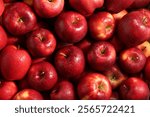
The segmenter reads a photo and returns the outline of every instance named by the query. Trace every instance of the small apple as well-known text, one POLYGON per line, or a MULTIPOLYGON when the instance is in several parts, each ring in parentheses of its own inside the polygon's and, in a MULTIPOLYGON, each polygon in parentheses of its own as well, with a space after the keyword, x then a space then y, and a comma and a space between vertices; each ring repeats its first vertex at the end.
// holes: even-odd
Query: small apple
POLYGON ((87 32, 87 22, 84 16, 78 13, 79 12, 70 11, 66 11, 68 12, 64 12, 59 15, 55 23, 55 31, 58 36, 60 39, 62 41, 66 43, 74 43, 78 42, 83 39, 87 32))
POLYGON ((92 15, 91 16, 88 22, 89 30, 92 37, 96 40, 108 40, 113 34, 115 27, 115 20, 113 16, 108 12, 100 12, 96 13, 92 15))
POLYGON ((85 100, 105 100, 110 99, 112 92, 111 84, 110 83, 108 79, 103 75, 99 73, 87 73, 87 74, 83 76, 83 79, 82 77, 77 87, 77 91, 80 99, 85 100))
POLYGON ((74 87, 72 83, 68 81, 61 81, 57 83, 52 90, 50 94, 50 99, 55 100, 74 100, 75 98, 75 91, 74 87))
POLYGON ((122 99, 131 100, 144 100, 149 99, 150 93, 148 86, 145 82, 137 77, 131 77, 129 78, 122 83, 119 89, 119 94, 122 99))
POLYGON ((41 93, 37 91, 32 89, 24 89, 20 91, 13 97, 13 100, 43 100, 43 96, 40 94, 41 93))
POLYGON ((18 89, 16 84, 14 83, 16 82, 10 81, 0 81, 0 100, 8 100, 12 99, 13 96, 17 93, 18 89))
POLYGON ((113 46, 113 45, 108 42, 102 41, 98 41, 100 42, 96 42, 92 44, 88 52, 87 53, 87 59, 90 66, 95 70, 102 71, 106 70, 112 66, 113 66, 116 60, 116 52, 113 46))

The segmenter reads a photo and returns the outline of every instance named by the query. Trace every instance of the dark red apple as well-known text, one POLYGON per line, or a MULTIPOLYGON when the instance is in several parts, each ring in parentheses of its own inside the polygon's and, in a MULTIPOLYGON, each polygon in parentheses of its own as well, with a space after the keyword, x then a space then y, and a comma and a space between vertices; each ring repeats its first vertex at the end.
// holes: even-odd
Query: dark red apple
POLYGON ((119 89, 119 94, 122 99, 131 100, 144 100, 149 99, 150 93, 148 86, 144 81, 139 78, 135 77, 132 77, 124 81, 121 85, 119 89))
POLYGON ((3 0, 0 0, 0 17, 2 15, 5 7, 4 8, 4 4, 3 0))
POLYGON ((60 49, 56 54, 54 58, 55 67, 59 74, 61 76, 66 79, 73 80, 83 72, 85 67, 85 60, 84 55, 82 51, 82 50, 77 47, 72 45, 67 45, 69 46, 66 46, 60 49))
POLYGON ((95 9, 100 8, 103 6, 104 2, 104 0, 69 0, 69 2, 72 7, 73 8, 83 15, 86 16, 88 16, 94 13, 95 9))
POLYGON ((41 91, 49 90, 53 88, 53 87, 56 83, 58 78, 57 79, 57 74, 55 69, 52 64, 51 64, 48 62, 43 61, 41 62, 37 62, 39 63, 32 64, 27 74, 27 80, 30 86, 35 89, 41 91))
POLYGON ((20 91, 13 97, 13 100, 43 100, 43 97, 40 92, 37 91, 32 89, 24 89, 20 91))
POLYGON ((144 67, 146 62, 146 58, 142 51, 137 48, 130 48, 128 49, 127 49, 121 52, 119 58, 120 64, 122 68, 126 73, 130 73, 132 74, 140 72, 144 67))
POLYGON ((127 77, 126 77, 116 65, 115 65, 111 67, 102 73, 109 79, 109 80, 111 84, 113 90, 114 89, 115 89, 120 86, 121 83, 125 80, 126 80, 127 77))
POLYGON ((3 76, 6 80, 21 80, 26 74, 31 64, 31 58, 27 51, 18 47, 17 47, 13 45, 8 45, 10 46, 6 46, 1 53, 1 60, 0 69, 3 76))
POLYGON ((112 92, 111 84, 110 83, 108 79, 103 75, 99 73, 87 73, 84 77, 83 75, 83 79, 82 77, 81 80, 78 85, 77 88, 78 95, 80 99, 85 100, 105 100, 110 99, 112 92))
POLYGON ((137 8, 142 8, 148 5, 149 3, 150 5, 150 0, 135 0, 131 6, 130 7, 131 9, 135 8, 139 9, 137 8))
POLYGON ((56 40, 53 34, 53 33, 46 29, 42 28, 41 28, 39 29, 38 29, 32 32, 28 38, 27 41, 27 47, 29 51, 32 55, 32 56, 37 57, 43 57, 51 55, 54 51, 56 46, 56 40))
POLYGON ((7 42, 7 35, 5 31, 1 25, 0 27, 0 50, 1 50, 6 46, 7 42))
POLYGON ((9 8, 5 9, 4 13, 3 14, 3 23, 6 28, 11 34, 16 35, 22 35, 27 33, 31 31, 32 31, 36 24, 36 17, 34 13, 30 7, 26 4, 22 2, 16 2, 9 5, 9 8))
POLYGON ((12 81, 0 81, 0 100, 8 100, 12 99, 13 96, 17 93, 18 89, 16 84, 12 81))
POLYGON ((100 12, 96 13, 92 15, 91 16, 88 22, 89 30, 92 37, 96 40, 108 40, 113 34, 115 27, 115 20, 113 16, 108 12, 100 12))
POLYGON ((127 47, 131 47, 136 46, 140 44, 149 39, 150 39, 150 11, 146 9, 140 9, 142 10, 133 11, 124 16, 119 22, 118 27, 118 34, 119 38, 127 47))
POLYGON ((55 17, 56 16, 60 14, 64 7, 64 0, 33 0, 33 5, 36 12, 40 17, 49 18, 55 17))
POLYGON ((106 9, 111 12, 116 13, 117 13, 128 8, 129 8, 130 5, 135 1, 137 0, 106 0, 105 3, 106 9))
POLYGON ((87 22, 84 16, 78 13, 79 12, 70 11, 66 11, 68 12, 64 12, 59 15, 55 23, 55 31, 58 36, 60 39, 62 41, 66 43, 74 43, 78 42, 83 39, 87 32, 87 22))
POLYGON ((50 94, 50 99, 55 100, 74 100, 75 98, 75 91, 74 87, 72 83, 68 81, 61 81, 56 84, 56 85, 52 90, 50 94))
POLYGON ((116 60, 116 52, 113 46, 113 45, 108 42, 102 41, 98 41, 100 42, 96 42, 91 45, 91 47, 87 53, 87 58, 88 62, 93 69, 95 70, 102 71, 106 70, 112 66, 113 66, 116 60))

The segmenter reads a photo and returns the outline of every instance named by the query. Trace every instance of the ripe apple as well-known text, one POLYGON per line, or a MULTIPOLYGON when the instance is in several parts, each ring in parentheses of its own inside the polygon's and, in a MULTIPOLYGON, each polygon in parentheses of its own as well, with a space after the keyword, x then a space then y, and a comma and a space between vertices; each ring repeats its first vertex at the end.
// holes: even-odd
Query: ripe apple
POLYGON ((111 12, 116 13, 117 13, 123 10, 128 8, 134 1, 137 1, 135 0, 106 0, 105 3, 106 9, 111 12))
POLYGON ((56 84, 57 80, 58 80, 56 71, 52 64, 51 64, 48 62, 43 61, 41 62, 37 62, 39 63, 32 64, 27 74, 27 80, 30 86, 35 89, 40 91, 44 91, 52 89, 55 84, 56 84))
POLYGON ((150 0, 135 0, 131 6, 130 7, 131 9, 136 8, 136 9, 145 7, 146 6, 149 4, 150 4, 150 0))
POLYGON ((109 80, 113 90, 114 89, 115 89, 120 86, 121 83, 125 80, 126 80, 126 77, 116 65, 115 65, 111 67, 102 73, 109 79, 109 80))
POLYGON ((144 100, 149 99, 150 93, 148 86, 144 81, 137 77, 131 77, 129 78, 122 83, 119 89, 119 94, 122 99, 131 100, 144 100))
POLYGON ((142 10, 133 11, 124 16, 119 22, 118 27, 118 32, 117 30, 119 38, 127 47, 131 47, 136 46, 140 44, 149 39, 150 39, 150 11, 146 9, 140 9, 142 10))
POLYGON ((150 42, 146 41, 144 42, 143 43, 138 45, 137 48, 141 50, 147 58, 148 57, 150 56, 150 42))
POLYGON ((91 16, 88 22, 89 30, 92 37, 96 40, 108 40, 113 34, 115 27, 115 20, 113 16, 108 12, 100 12, 96 13, 92 15, 91 16))
POLYGON ((3 0, 0 0, 0 17, 2 15, 5 7, 4 8, 4 4, 3 0))
POLYGON ((72 83, 68 81, 62 81, 58 82, 52 90, 50 94, 50 99, 55 100, 74 100, 75 98, 75 91, 74 87, 72 83))
POLYGON ((43 100, 43 96, 40 94, 41 93, 37 91, 32 89, 24 89, 20 91, 13 97, 13 100, 43 100))
POLYGON ((26 4, 22 2, 17 2, 12 4, 6 9, 5 10, 3 14, 3 23, 6 28, 11 34, 16 35, 22 35, 27 33, 33 30, 33 29, 36 24, 36 17, 34 13, 30 7, 26 4))
POLYGON ((37 57, 43 57, 51 55, 54 51, 56 46, 56 40, 53 34, 53 33, 46 29, 42 28, 38 29, 32 32, 28 38, 26 44, 27 42, 27 47, 29 51, 32 55, 32 56, 37 57))
POLYGON ((64 0, 33 0, 33 3, 34 9, 39 16, 45 18, 51 18, 56 16, 60 14, 64 7, 64 0))
POLYGON ((0 69, 3 76, 6 80, 21 80, 26 74, 31 64, 31 58, 27 51, 18 47, 17 47, 13 45, 8 45, 10 46, 6 46, 1 53, 1 60, 0 69))
POLYGON ((16 84, 14 83, 16 82, 10 81, 0 81, 0 100, 8 100, 12 99, 13 96, 17 93, 18 89, 16 84))
POLYGON ((95 70, 102 71, 106 70, 112 66, 113 66, 114 62, 115 64, 116 58, 116 52, 113 46, 113 45, 108 42, 102 41, 98 41, 100 42, 96 42, 92 44, 88 52, 87 53, 87 59, 90 66, 95 70))
POLYGON ((66 79, 73 80, 83 72, 85 67, 85 60, 84 55, 82 51, 82 50, 77 47, 72 45, 67 45, 69 46, 65 46, 59 50, 57 52, 54 58, 54 61, 55 67, 60 76, 64 77, 66 79))
POLYGON ((92 73, 88 73, 81 78, 81 80, 78 85, 77 88, 78 95, 80 99, 85 100, 105 100, 110 99, 112 92, 111 84, 110 83, 108 79, 103 75, 99 73, 94 73, 90 72, 92 73))
POLYGON ((1 25, 0 27, 0 50, 1 50, 6 46, 7 42, 7 35, 5 31, 1 25))
POLYGON ((68 12, 64 12, 59 15, 55 23, 55 31, 58 36, 60 39, 62 41, 66 43, 74 43, 78 42, 83 39, 87 32, 87 22, 84 16, 78 13, 79 12, 70 11, 66 11, 68 12))
POLYGON ((130 73, 132 74, 140 72, 144 67, 146 62, 146 58, 142 51, 137 48, 133 47, 135 48, 130 48, 125 50, 121 52, 119 58, 120 64, 122 68, 126 73, 130 73))
POLYGON ((86 16, 88 16, 94 13, 95 9, 100 8, 103 6, 104 2, 104 0, 69 0, 69 2, 72 7, 73 8, 83 15, 86 16))

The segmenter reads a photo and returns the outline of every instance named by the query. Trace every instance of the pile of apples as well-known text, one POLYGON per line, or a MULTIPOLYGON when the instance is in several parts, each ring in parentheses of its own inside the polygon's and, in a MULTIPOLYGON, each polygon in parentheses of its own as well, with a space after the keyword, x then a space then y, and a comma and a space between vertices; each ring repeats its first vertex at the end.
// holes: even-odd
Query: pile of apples
POLYGON ((122 100, 146 100, 150 98, 150 0, 0 0, 0 100, 49 100, 106 100, 111 99, 122 100))

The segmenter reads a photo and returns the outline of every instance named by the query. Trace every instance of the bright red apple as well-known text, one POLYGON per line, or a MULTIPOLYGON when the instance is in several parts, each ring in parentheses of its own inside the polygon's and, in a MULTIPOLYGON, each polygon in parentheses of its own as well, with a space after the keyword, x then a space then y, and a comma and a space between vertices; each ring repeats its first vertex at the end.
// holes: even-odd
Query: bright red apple
POLYGON ((108 79, 103 75, 99 73, 87 73, 84 77, 83 75, 83 79, 82 77, 81 80, 78 85, 77 88, 78 94, 80 99, 85 100, 105 100, 110 99, 112 92, 111 84, 110 83, 108 79))
POLYGON ((3 76, 6 80, 21 80, 26 74, 31 64, 31 58, 27 51, 23 49, 22 49, 19 47, 17 47, 13 45, 8 45, 10 46, 5 47, 1 53, 1 60, 0 69, 3 76))
POLYGON ((96 40, 108 40, 113 34, 115 27, 115 20, 113 16, 108 12, 100 12, 96 13, 92 15, 91 16, 88 22, 89 30, 92 37, 96 40))
POLYGON ((0 50, 1 50, 6 46, 7 42, 7 35, 5 31, 1 25, 0 27, 0 50))
POLYGON ((130 77, 132 78, 129 78, 122 83, 119 89, 119 94, 122 99, 131 100, 144 100, 149 99, 150 93, 150 91, 147 84, 142 80, 140 78, 134 77, 130 77))
POLYGON ((43 97, 40 92, 37 91, 32 89, 24 89, 20 91, 13 97, 13 100, 43 100, 43 97))
POLYGON ((75 91, 74 87, 72 83, 68 81, 62 81, 58 82, 52 90, 50 94, 50 99, 55 100, 74 100, 75 98, 75 91))
POLYGON ((55 23, 55 31, 58 36, 60 39, 62 41, 66 43, 74 43, 78 42, 83 39, 87 32, 87 22, 84 16, 78 13, 79 12, 70 11, 66 11, 68 12, 64 12, 59 15, 55 23))

